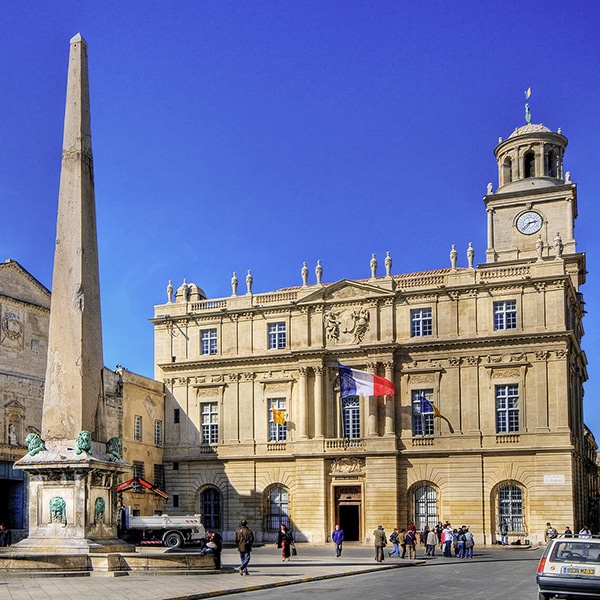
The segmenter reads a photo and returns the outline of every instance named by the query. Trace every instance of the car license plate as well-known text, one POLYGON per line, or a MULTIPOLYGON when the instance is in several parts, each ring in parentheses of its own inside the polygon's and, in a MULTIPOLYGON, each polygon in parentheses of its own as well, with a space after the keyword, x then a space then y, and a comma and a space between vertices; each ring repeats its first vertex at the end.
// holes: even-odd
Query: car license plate
POLYGON ((562 574, 572 574, 591 575, 595 575, 595 568, 589 568, 569 567, 562 567, 562 574))

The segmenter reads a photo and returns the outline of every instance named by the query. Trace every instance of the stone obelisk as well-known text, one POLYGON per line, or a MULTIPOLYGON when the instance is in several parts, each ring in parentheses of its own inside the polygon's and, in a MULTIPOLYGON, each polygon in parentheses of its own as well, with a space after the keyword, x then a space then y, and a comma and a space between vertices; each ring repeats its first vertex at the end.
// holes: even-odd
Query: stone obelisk
POLYGON ((80 34, 71 39, 64 125, 64 132, 52 290, 47 366, 43 404, 42 438, 46 440, 75 439, 80 431, 85 430, 90 432, 94 441, 107 441, 97 439, 96 433, 99 402, 102 395, 102 374, 103 364, 97 239, 88 75, 87 45, 80 34))
MULTIPOLYGON (((87 43, 77 34, 70 42, 69 63, 52 291, 47 368, 43 401, 41 434, 31 433, 27 436, 28 454, 14 465, 29 472, 29 537, 15 546, 19 551, 38 552, 55 557, 55 567, 70 570, 63 561, 76 570, 86 570, 87 560, 84 555, 90 552, 131 550, 131 546, 117 539, 117 508, 116 491, 119 475, 129 469, 120 456, 121 444, 116 431, 108 433, 104 410, 103 367, 97 240, 88 76, 87 43)), ((41 566, 53 563, 46 559, 35 568, 52 568, 41 566)))

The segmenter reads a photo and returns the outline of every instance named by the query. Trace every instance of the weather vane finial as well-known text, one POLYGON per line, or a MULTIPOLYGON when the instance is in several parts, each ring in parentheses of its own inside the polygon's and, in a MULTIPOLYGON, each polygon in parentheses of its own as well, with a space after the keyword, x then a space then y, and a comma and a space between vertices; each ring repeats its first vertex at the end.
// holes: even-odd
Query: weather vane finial
MULTIPOLYGON (((525 106, 525 116, 526 122, 527 124, 531 124, 531 116, 529 104, 526 101, 525 106)), ((531 95, 531 87, 529 87, 525 93, 525 100, 528 100, 531 95)))

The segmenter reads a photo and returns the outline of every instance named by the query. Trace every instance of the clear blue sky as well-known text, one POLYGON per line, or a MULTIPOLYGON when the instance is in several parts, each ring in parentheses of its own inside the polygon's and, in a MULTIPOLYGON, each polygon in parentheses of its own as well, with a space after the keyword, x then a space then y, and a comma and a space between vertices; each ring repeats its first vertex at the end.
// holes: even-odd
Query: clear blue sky
POLYGON ((448 266, 451 244, 460 251, 459 265, 465 266, 468 242, 473 242, 477 262, 485 261, 486 221, 482 198, 489 180, 498 185, 493 148, 524 122, 524 90, 531 86, 532 121, 563 132, 569 140, 564 166, 578 185, 579 216, 575 232, 579 250, 587 252, 588 282, 583 289, 587 305, 584 345, 589 361, 585 401, 586 420, 600 440, 600 237, 597 231, 600 109, 600 3, 595 0, 532 0, 528 2, 342 0, 266 1, 80 1, 4 0, 0 6, 0 200, 2 209, 0 259, 14 258, 49 288, 51 280, 69 41, 79 31, 88 42, 102 297, 105 364, 113 368, 118 362, 136 373, 153 375, 153 305, 165 302, 168 279, 178 286, 184 278, 201 286, 209 297, 229 296, 231 275, 252 269, 255 293, 299 284, 302 261, 307 261, 314 282, 314 264, 321 259, 325 282, 368 276, 371 252, 382 262, 386 251, 392 252, 394 274, 448 266))

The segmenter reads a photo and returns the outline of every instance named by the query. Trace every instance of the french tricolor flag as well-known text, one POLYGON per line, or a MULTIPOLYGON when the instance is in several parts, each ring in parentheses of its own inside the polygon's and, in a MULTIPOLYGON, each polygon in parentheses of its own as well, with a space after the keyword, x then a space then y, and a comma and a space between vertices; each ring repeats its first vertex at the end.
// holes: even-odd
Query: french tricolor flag
POLYGON ((353 396, 379 396, 394 395, 394 385, 392 381, 369 373, 351 368, 338 363, 339 378, 340 384, 340 395, 341 399, 353 396))

